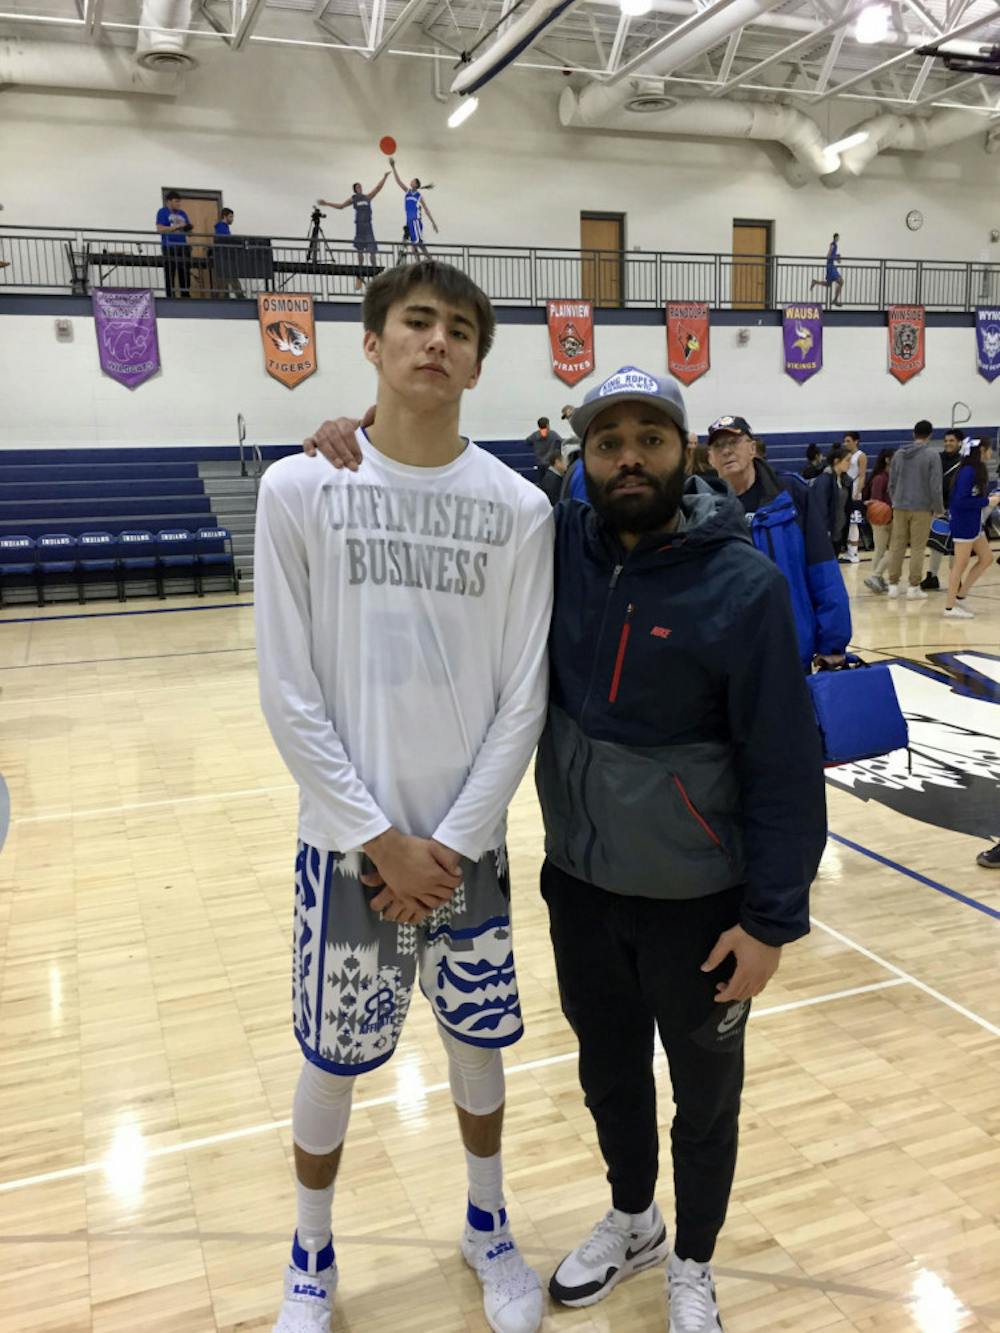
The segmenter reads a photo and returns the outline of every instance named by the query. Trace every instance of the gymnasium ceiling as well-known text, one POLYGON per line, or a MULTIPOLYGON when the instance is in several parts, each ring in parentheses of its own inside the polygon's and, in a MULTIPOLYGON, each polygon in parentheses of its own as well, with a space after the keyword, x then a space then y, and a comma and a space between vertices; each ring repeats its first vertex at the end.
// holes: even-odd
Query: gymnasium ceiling
MULTIPOLYGON (((884 40, 863 46, 854 35, 861 0, 784 0, 655 84, 673 97, 695 96, 793 102, 806 111, 836 99, 864 113, 864 102, 906 115, 948 106, 974 109, 988 121, 1000 112, 1000 78, 947 71, 942 62, 919 54, 919 46, 953 35, 977 46, 1000 43, 1000 0, 887 0, 888 29, 884 40)), ((359 60, 436 59, 443 88, 449 87, 463 53, 480 54, 530 7, 530 0, 282 0, 193 0, 186 25, 194 58, 207 42, 244 49, 251 44, 325 46, 354 52, 359 60)), ((567 72, 575 87, 609 78, 631 63, 638 67, 651 48, 670 44, 670 34, 702 13, 727 10, 734 0, 654 0, 647 14, 630 18, 607 0, 576 0, 498 77, 511 82, 524 67, 567 72)), ((5 35, 85 43, 134 45, 140 24, 141 0, 0 0, 0 24, 5 35)))

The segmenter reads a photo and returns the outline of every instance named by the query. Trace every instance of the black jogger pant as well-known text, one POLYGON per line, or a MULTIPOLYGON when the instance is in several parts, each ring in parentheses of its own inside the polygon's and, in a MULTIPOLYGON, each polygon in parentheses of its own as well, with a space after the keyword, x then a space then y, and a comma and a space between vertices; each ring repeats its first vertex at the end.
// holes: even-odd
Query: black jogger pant
POLYGON ((574 878, 546 861, 541 871, 542 892, 548 906, 562 1008, 580 1043, 579 1077, 607 1166, 614 1208, 630 1213, 643 1212, 653 1200, 658 1170, 658 1137, 653 1061, 655 1024, 667 1055, 676 1109, 671 1132, 677 1219, 675 1249, 679 1257, 708 1263, 725 1218, 735 1169, 744 1059, 744 1033, 750 1002, 728 1005, 715 1003, 716 984, 732 975, 734 959, 707 975, 699 970, 721 933, 739 922, 740 888, 698 899, 671 901, 616 895, 574 878))

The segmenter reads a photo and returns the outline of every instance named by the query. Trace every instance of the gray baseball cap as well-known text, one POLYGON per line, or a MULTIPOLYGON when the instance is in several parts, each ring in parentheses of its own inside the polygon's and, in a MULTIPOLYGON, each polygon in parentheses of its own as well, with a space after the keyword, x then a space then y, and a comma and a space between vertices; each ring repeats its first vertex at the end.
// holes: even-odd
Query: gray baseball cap
POLYGON ((657 376, 633 366, 625 366, 618 370, 601 384, 587 393, 583 403, 572 415, 571 426, 582 441, 594 419, 609 406, 617 402, 636 401, 646 403, 662 412, 676 424, 685 438, 688 431, 687 414, 679 382, 669 376, 657 376))

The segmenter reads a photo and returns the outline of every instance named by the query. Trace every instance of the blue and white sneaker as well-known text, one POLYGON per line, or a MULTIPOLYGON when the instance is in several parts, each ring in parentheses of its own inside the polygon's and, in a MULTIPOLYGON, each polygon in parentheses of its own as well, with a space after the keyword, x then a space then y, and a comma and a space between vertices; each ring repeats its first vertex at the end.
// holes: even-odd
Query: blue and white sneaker
POLYGON ((284 1278, 284 1301, 271 1333, 329 1333, 334 1293, 338 1282, 338 1274, 332 1241, 318 1254, 307 1252, 299 1245, 297 1233, 292 1246, 292 1262, 286 1270, 284 1278))
POLYGON ((577 1308, 593 1305, 609 1294, 619 1282, 629 1276, 664 1262, 669 1252, 666 1227, 658 1207, 654 1204, 650 1228, 642 1233, 634 1231, 631 1214, 612 1209, 597 1224, 587 1239, 562 1261, 550 1280, 549 1291, 553 1299, 564 1305, 577 1308))
POLYGON ((512 1236, 505 1208, 495 1214, 479 1209, 470 1202, 461 1248, 464 1259, 477 1274, 482 1286, 485 1317, 493 1333, 535 1333, 540 1328, 543 1314, 543 1291, 538 1274, 525 1263, 512 1236))

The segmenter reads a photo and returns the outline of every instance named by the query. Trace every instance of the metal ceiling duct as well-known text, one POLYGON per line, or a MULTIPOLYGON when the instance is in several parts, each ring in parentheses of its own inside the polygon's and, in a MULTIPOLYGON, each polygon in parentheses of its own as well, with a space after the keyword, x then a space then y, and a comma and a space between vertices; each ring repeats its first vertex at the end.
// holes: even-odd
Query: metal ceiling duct
POLYGON ((888 150, 921 151, 930 152, 987 131, 991 124, 984 116, 958 109, 944 109, 929 117, 906 117, 890 114, 881 115, 845 130, 844 136, 863 131, 869 136, 864 142, 840 154, 841 165, 830 184, 842 184, 846 179, 860 176, 879 153, 888 150))
POLYGON ((188 38, 187 33, 191 26, 192 0, 143 0, 140 21, 141 26, 136 49, 136 58, 142 69, 162 73, 179 73, 195 67, 197 63, 187 46, 188 38))
POLYGON ((180 91, 181 83, 176 71, 166 74, 149 71, 137 65, 135 52, 124 47, 87 45, 55 41, 39 41, 5 38, 0 40, 0 85, 146 95, 173 95, 180 91))

